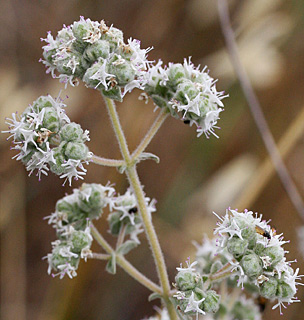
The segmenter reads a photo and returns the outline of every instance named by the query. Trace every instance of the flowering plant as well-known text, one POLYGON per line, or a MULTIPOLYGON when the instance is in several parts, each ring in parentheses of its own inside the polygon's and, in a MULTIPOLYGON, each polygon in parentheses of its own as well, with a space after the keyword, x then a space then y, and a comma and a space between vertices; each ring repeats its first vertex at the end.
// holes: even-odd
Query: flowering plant
POLYGON ((202 245, 196 244, 197 254, 195 262, 186 261, 186 267, 178 266, 173 289, 171 288, 164 259, 152 220, 152 213, 156 211, 155 200, 146 196, 138 176, 136 167, 139 162, 148 159, 159 160, 157 156, 144 151, 167 117, 171 115, 189 125, 196 124, 198 137, 204 134, 207 138, 211 134, 217 137, 215 131, 217 122, 224 106, 221 99, 228 96, 216 90, 215 81, 204 68, 195 67, 189 58, 182 63, 170 63, 163 68, 161 60, 155 64, 147 59, 147 54, 152 48, 142 49, 138 40, 132 39, 124 41, 122 31, 112 26, 108 27, 104 21, 98 22, 82 18, 69 26, 64 26, 54 38, 50 31, 44 41, 42 62, 53 77, 68 85, 76 86, 81 79, 87 87, 98 90, 104 98, 122 156, 122 160, 105 159, 92 153, 85 143, 90 140, 88 130, 83 130, 79 124, 70 121, 65 112, 66 106, 59 97, 41 96, 20 115, 14 114, 7 120, 9 137, 13 139, 14 147, 19 152, 15 157, 23 163, 31 175, 36 169, 39 179, 50 171, 58 175, 71 185, 74 179, 83 179, 86 172, 85 164, 93 163, 116 168, 127 176, 130 186, 124 194, 118 194, 113 185, 90 184, 84 183, 79 189, 57 201, 54 213, 47 217, 48 222, 56 230, 57 240, 52 242, 52 252, 47 255, 48 273, 61 278, 65 276, 72 278, 76 276, 80 260, 98 259, 107 261, 106 270, 115 275, 117 264, 152 292, 149 300, 160 299, 163 305, 158 316, 150 319, 189 319, 202 316, 206 319, 261 319, 260 311, 251 299, 238 293, 239 287, 247 289, 254 297, 259 296, 276 302, 274 309, 299 300, 295 298, 299 277, 297 268, 294 272, 285 256, 286 251, 282 247, 286 242, 259 216, 250 211, 239 212, 229 209, 219 223, 214 233, 219 239, 205 239, 202 245), (135 88, 142 90, 140 98, 146 100, 150 97, 160 111, 153 125, 134 152, 130 153, 113 100, 121 102, 126 94, 135 88), (153 282, 135 268, 124 256, 140 245, 140 233, 145 233, 151 248, 160 284, 153 282), (95 220, 102 218, 105 207, 108 211, 109 234, 117 238, 116 248, 112 247, 94 225, 95 220), (102 248, 102 253, 92 252, 91 247, 94 238, 102 248), (225 294, 223 286, 228 287, 239 296, 225 294))

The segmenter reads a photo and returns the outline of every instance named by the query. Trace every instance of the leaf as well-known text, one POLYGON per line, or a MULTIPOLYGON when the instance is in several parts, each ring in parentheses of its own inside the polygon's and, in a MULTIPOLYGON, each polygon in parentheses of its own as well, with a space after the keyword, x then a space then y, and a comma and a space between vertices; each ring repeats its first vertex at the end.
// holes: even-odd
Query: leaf
POLYGON ((156 299, 162 299, 162 297, 159 293, 153 292, 155 293, 150 294, 148 298, 149 303, 150 302, 156 299))
POLYGON ((140 154, 136 161, 137 162, 139 162, 145 160, 153 160, 157 163, 161 162, 160 161, 160 158, 152 153, 144 152, 140 154))
POLYGON ((117 253, 120 254, 124 255, 126 254, 136 247, 137 247, 138 243, 133 240, 128 240, 121 245, 119 247, 117 250, 117 253))
POLYGON ((117 254, 113 253, 106 266, 106 271, 110 273, 111 274, 116 274, 116 255, 117 254))

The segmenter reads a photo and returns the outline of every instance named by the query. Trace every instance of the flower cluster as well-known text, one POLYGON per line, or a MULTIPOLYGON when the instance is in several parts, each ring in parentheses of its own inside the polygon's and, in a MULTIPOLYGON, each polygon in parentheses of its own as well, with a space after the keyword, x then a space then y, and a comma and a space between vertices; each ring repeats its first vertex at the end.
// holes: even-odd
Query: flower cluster
POLYGON ((180 267, 176 268, 178 272, 175 278, 175 286, 177 291, 174 295, 179 310, 183 311, 186 315, 196 315, 200 314, 204 315, 207 313, 214 313, 218 311, 219 307, 220 297, 214 290, 206 289, 203 282, 207 280, 198 273, 194 267, 197 263, 196 261, 191 264, 188 259, 186 262, 187 266, 186 268, 180 267))
POLYGON ((139 41, 131 38, 125 44, 122 31, 112 26, 108 27, 104 21, 99 22, 81 17, 80 20, 75 22, 69 26, 65 26, 58 33, 55 39, 49 31, 46 39, 41 39, 47 43, 43 48, 44 63, 47 68, 47 72, 51 73, 53 77, 58 77, 61 82, 68 83, 75 85, 79 79, 83 80, 88 87, 98 89, 105 96, 109 98, 121 101, 126 92, 131 91, 134 87, 142 88, 146 80, 144 76, 149 64, 146 55, 150 48, 141 50, 139 41), (60 75, 56 75, 56 70, 60 75))
POLYGON ((214 129, 219 118, 219 114, 223 109, 223 104, 221 100, 225 97, 222 92, 217 92, 214 79, 210 77, 205 68, 201 71, 193 65, 190 60, 184 60, 184 64, 177 63, 177 64, 170 63, 167 67, 162 68, 162 62, 160 61, 154 66, 150 68, 147 74, 147 82, 145 90, 151 97, 158 107, 167 109, 174 117, 178 118, 191 125, 195 124, 197 128, 198 137, 204 133, 208 137, 210 133, 216 136, 214 129))
MULTIPOLYGON (((47 217, 48 221, 56 230, 58 238, 53 244, 53 250, 47 257, 49 264, 49 274, 53 270, 62 277, 66 274, 71 277, 75 276, 78 266, 80 258, 86 259, 91 253, 90 248, 92 240, 90 233, 90 224, 92 220, 100 218, 105 208, 108 207, 110 212, 108 218, 111 234, 116 236, 121 235, 121 242, 115 253, 124 255, 137 246, 140 242, 137 235, 143 231, 143 223, 137 211, 138 204, 134 195, 129 188, 125 194, 116 196, 115 189, 108 185, 104 186, 100 184, 88 184, 84 183, 80 189, 74 189, 72 194, 68 195, 57 201, 55 212, 47 217), (130 240, 124 240, 125 235, 130 235, 130 240)), ((150 214, 155 211, 155 201, 146 198, 147 207, 150 214)), ((111 264, 115 266, 115 262, 111 261, 111 264)))
MULTIPOLYGON (((224 300, 224 302, 222 298, 219 309, 215 314, 207 314, 204 318, 204 320, 213 320, 217 319, 234 320, 261 320, 262 318, 259 308, 256 304, 254 300, 249 298, 245 298, 242 294, 235 299, 231 297, 227 296, 224 300)), ((232 295, 233 297, 233 292, 232 295)))
POLYGON ((9 131, 3 131, 11 134, 8 139, 13 137, 14 148, 20 152, 14 158, 22 161, 30 175, 34 170, 38 170, 37 174, 40 180, 42 174, 47 175, 49 170, 63 178, 71 184, 72 178, 78 179, 82 179, 87 170, 82 166, 90 159, 91 155, 85 143, 89 138, 87 129, 84 132, 80 125, 70 121, 64 110, 66 106, 59 98, 55 100, 50 95, 39 97, 33 104, 28 106, 20 117, 15 112, 12 116, 12 119, 7 119, 6 123, 9 125, 9 131))
POLYGON ((47 217, 49 224, 52 224, 56 231, 58 239, 52 243, 53 248, 52 253, 47 255, 49 266, 48 273, 50 274, 53 269, 56 273, 53 275, 60 275, 60 279, 66 274, 70 277, 76 276, 76 272, 80 258, 86 259, 91 253, 90 248, 92 241, 92 237, 90 233, 90 221, 94 219, 98 219, 102 214, 104 208, 112 202, 112 198, 115 192, 113 188, 109 186, 103 186, 99 184, 83 184, 80 189, 74 189, 72 194, 64 197, 56 202, 56 211, 47 217))
POLYGON ((259 216, 250 211, 240 212, 229 209, 223 218, 218 217, 220 221, 214 233, 220 235, 219 244, 223 251, 227 250, 233 256, 229 262, 232 267, 233 274, 238 275, 238 284, 243 286, 244 282, 248 282, 255 285, 259 288, 259 294, 267 299, 278 300, 278 302, 273 309, 279 306, 281 311, 281 306, 285 307, 284 303, 290 303, 298 301, 295 297, 297 290, 296 286, 301 276, 298 276, 299 269, 293 270, 290 266, 290 262, 286 261, 285 252, 282 246, 287 242, 283 240, 282 234, 277 235, 275 231, 268 224, 268 222, 262 220, 262 215, 259 216))
MULTIPOLYGON (((137 246, 140 242, 137 235, 143 232, 143 224, 140 216, 138 211, 136 198, 133 192, 129 188, 125 194, 114 197, 110 209, 111 213, 109 214, 108 219, 111 235, 117 236, 123 232, 125 235, 130 235, 130 240, 125 242, 125 247, 127 244, 129 248, 137 246)), ((150 200, 147 196, 145 199, 147 206, 149 215, 150 214, 156 211, 155 206, 155 199, 150 200)))

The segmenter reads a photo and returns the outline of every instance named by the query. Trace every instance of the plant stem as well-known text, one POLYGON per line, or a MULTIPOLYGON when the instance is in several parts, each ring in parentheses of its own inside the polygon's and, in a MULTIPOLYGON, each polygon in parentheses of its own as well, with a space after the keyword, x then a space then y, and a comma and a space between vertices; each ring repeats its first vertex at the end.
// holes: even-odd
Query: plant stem
POLYGON ((109 254, 93 253, 87 257, 90 259, 105 260, 109 260, 111 257, 111 255, 109 254))
POLYGON ((218 10, 222 29, 226 43, 228 53, 237 76, 247 101, 253 117, 269 154, 280 179, 289 197, 302 219, 304 219, 304 203, 294 183, 291 178, 285 165, 278 151, 274 140, 265 118, 260 104, 251 85, 248 77, 241 63, 233 31, 230 20, 228 5, 226 0, 218 0, 218 10))
POLYGON ((104 166, 117 167, 125 165, 125 162, 123 160, 119 160, 103 158, 93 154, 91 161, 96 164, 104 166))
MULTIPOLYGON (((137 200, 139 212, 141 216, 148 241, 150 245, 162 289, 162 293, 161 293, 165 303, 171 320, 177 319, 176 312, 172 303, 169 298, 170 294, 170 284, 164 259, 158 239, 148 211, 143 190, 136 170, 135 165, 132 161, 125 137, 119 119, 114 102, 111 99, 105 98, 108 111, 119 146, 123 157, 126 163, 126 173, 137 200)), ((152 138, 156 131, 151 137, 152 138)))
POLYGON ((132 154, 132 161, 134 162, 146 148, 165 120, 168 116, 170 114, 164 110, 166 109, 162 109, 158 115, 154 122, 145 136, 136 149, 132 154))
MULTIPOLYGON (((160 287, 154 283, 144 275, 141 273, 120 254, 116 254, 116 261, 119 266, 127 273, 136 280, 144 286, 153 292, 158 292, 156 293, 162 294, 162 291, 160 287)), ((107 254, 111 255, 116 252, 112 249, 112 248, 108 243, 98 231, 92 223, 91 228, 91 232, 93 236, 98 243, 107 253, 107 254)), ((103 254, 105 255, 100 255, 100 257, 106 257, 107 255, 103 254)))
POLYGON ((231 276, 231 274, 233 266, 228 262, 219 270, 215 273, 211 275, 209 279, 210 279, 211 282, 217 281, 225 278, 231 276))

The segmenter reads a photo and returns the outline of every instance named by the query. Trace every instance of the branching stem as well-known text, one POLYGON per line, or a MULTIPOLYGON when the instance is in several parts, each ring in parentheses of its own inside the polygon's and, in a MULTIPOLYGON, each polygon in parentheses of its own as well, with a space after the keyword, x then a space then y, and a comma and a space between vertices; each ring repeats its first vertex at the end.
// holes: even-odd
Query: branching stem
MULTIPOLYGON (((141 216, 146 234, 154 259, 162 290, 161 294, 165 303, 171 320, 177 320, 177 315, 175 309, 169 298, 170 296, 170 285, 164 258, 162 252, 155 229, 152 223, 151 217, 146 204, 145 197, 135 166, 135 162, 133 162, 127 145, 126 139, 121 126, 114 102, 111 99, 105 98, 109 116, 123 157, 126 164, 126 174, 137 200, 139 212, 141 216)), ((148 142, 150 141, 157 130, 155 130, 154 134, 145 140, 148 141, 142 144, 145 148, 148 142)), ((162 121, 160 121, 159 128, 162 121)))

